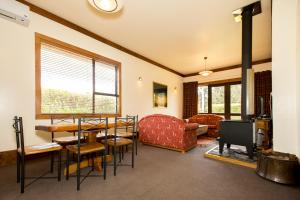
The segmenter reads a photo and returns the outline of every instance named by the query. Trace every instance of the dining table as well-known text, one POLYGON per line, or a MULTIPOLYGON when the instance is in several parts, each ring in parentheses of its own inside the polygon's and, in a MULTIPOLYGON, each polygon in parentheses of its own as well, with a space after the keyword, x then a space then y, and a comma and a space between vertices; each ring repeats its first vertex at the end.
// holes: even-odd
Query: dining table
MULTIPOLYGON (((61 133, 70 132, 71 133, 78 132, 78 124, 74 123, 62 123, 60 124, 52 124, 36 125, 35 128, 36 131, 40 131, 48 133, 57 133, 57 134, 61 133)), ((104 138, 104 133, 99 133, 91 131, 91 133, 86 135, 86 143, 93 143, 97 142, 97 138, 100 137, 104 138)), ((96 124, 82 123, 81 125, 81 129, 86 130, 94 128, 101 129, 105 130, 106 126, 106 124, 102 123, 96 124)), ((113 128, 117 125, 119 127, 132 125, 132 122, 120 121, 116 123, 108 123, 107 127, 108 129, 113 128)), ((102 158, 99 156, 94 159, 95 169, 100 172, 101 172, 102 168, 102 158)), ((84 168, 92 166, 92 160, 90 159, 83 159, 80 164, 80 168, 84 168)), ((75 173, 77 169, 77 164, 75 163, 70 165, 69 166, 69 173, 75 173)), ((106 157, 106 161, 108 162, 112 161, 112 155, 107 155, 106 157)), ((108 136, 114 135, 111 133, 107 133, 108 136)), ((66 176, 66 170, 65 168, 64 173, 66 176)))

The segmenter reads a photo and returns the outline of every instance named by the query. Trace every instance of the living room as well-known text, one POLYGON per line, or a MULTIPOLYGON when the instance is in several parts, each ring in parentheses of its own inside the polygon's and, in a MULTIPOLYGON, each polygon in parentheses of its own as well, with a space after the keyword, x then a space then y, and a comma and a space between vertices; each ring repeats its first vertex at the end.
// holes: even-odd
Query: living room
MULTIPOLYGON (((259 174, 257 140, 251 139, 255 159, 249 158, 245 146, 222 140, 222 130, 227 124, 222 121, 238 120, 256 125, 257 119, 269 121, 268 143, 260 141, 262 148, 266 152, 275 152, 300 156, 299 98, 300 46, 300 2, 296 0, 260 0, 260 12, 251 15, 253 26, 246 26, 244 12, 248 5, 256 4, 256 0, 222 2, 218 1, 130 1, 126 0, 108 1, 104 10, 98 7, 102 1, 94 0, 70 1, 0 0, 0 13, 13 17, 1 16, 0 21, 1 30, 0 37, 0 64, 2 71, 0 78, 0 124, 1 128, 0 139, 0 199, 30 199, 34 198, 57 199, 75 198, 88 199, 108 198, 113 199, 251 199, 255 198, 272 199, 296 199, 300 196, 298 172, 299 164, 295 168, 284 168, 287 175, 272 169, 273 176, 294 180, 296 184, 288 184, 269 178, 268 173, 259 174), (213 114, 222 118, 215 125, 209 124, 203 135, 198 136, 202 122, 186 120, 196 115, 213 114), (237 161, 230 157, 223 159, 228 149, 225 145, 223 155, 218 151, 222 144, 244 146, 243 158, 237 161), (85 126, 92 117, 99 122, 91 131, 85 126), (216 156, 206 155, 212 148, 218 148, 216 156), (98 144, 88 149, 80 149, 83 144, 98 144), (110 11, 105 11, 109 5, 115 1, 115 8, 110 11), (50 167, 51 174, 40 176, 50 167), (252 75, 247 75, 247 67, 252 69, 252 75), (249 160, 256 168, 247 167, 249 160), (236 163, 244 163, 244 157, 248 157, 244 166, 236 163), (265 74, 257 81, 259 74, 265 74), (247 106, 250 100, 250 114, 247 106), (249 53, 244 57, 243 50, 249 53), (25 14, 19 19, 19 13, 25 14), (119 128, 127 129, 123 133, 119 128), (62 94, 59 90, 68 91, 62 94)), ((251 132, 258 132, 255 127, 251 132)))

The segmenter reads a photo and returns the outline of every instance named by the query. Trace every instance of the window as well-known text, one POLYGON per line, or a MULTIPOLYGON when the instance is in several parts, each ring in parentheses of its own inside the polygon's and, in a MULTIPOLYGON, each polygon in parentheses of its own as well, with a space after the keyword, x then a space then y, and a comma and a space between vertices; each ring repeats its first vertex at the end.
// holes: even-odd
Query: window
POLYGON ((241 113, 241 84, 236 84, 234 85, 230 85, 230 113, 241 113))
POLYGON ((212 104, 212 113, 225 113, 225 87, 223 86, 216 86, 218 87, 213 87, 211 88, 212 104))
POLYGON ((240 79, 231 79, 226 81, 211 83, 205 86, 200 84, 198 87, 198 113, 210 113, 219 115, 225 117, 225 119, 229 119, 236 120, 241 119, 241 88, 240 79))
POLYGON ((198 86, 198 112, 201 113, 208 113, 208 86, 198 86))
POLYGON ((67 115, 84 115, 89 116, 104 115, 108 116, 117 114, 120 115, 120 94, 119 90, 120 86, 120 63, 76 47, 36 33, 36 118, 48 118, 52 115, 56 115, 64 117, 67 115))

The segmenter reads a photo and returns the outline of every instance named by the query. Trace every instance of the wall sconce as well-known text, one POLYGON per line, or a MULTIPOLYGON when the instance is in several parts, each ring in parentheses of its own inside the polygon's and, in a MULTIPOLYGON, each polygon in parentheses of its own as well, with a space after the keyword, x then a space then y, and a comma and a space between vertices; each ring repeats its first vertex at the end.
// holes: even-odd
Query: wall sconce
POLYGON ((142 77, 138 77, 138 81, 142 81, 142 77))
POLYGON ((177 91, 177 87, 174 87, 174 91, 177 91))

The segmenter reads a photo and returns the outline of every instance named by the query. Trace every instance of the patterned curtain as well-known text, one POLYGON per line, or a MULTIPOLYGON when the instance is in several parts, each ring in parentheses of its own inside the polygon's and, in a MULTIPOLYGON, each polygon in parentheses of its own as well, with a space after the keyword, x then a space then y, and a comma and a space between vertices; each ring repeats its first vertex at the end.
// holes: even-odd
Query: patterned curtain
POLYGON ((198 100, 198 96, 197 92, 198 88, 198 82, 189 82, 187 83, 183 83, 183 118, 186 119, 193 116, 197 114, 198 100))
POLYGON ((270 94, 272 91, 272 74, 270 70, 266 71, 260 72, 255 73, 255 112, 256 116, 259 116, 260 112, 260 105, 259 98, 260 96, 263 97, 264 103, 264 113, 270 115, 270 94))

